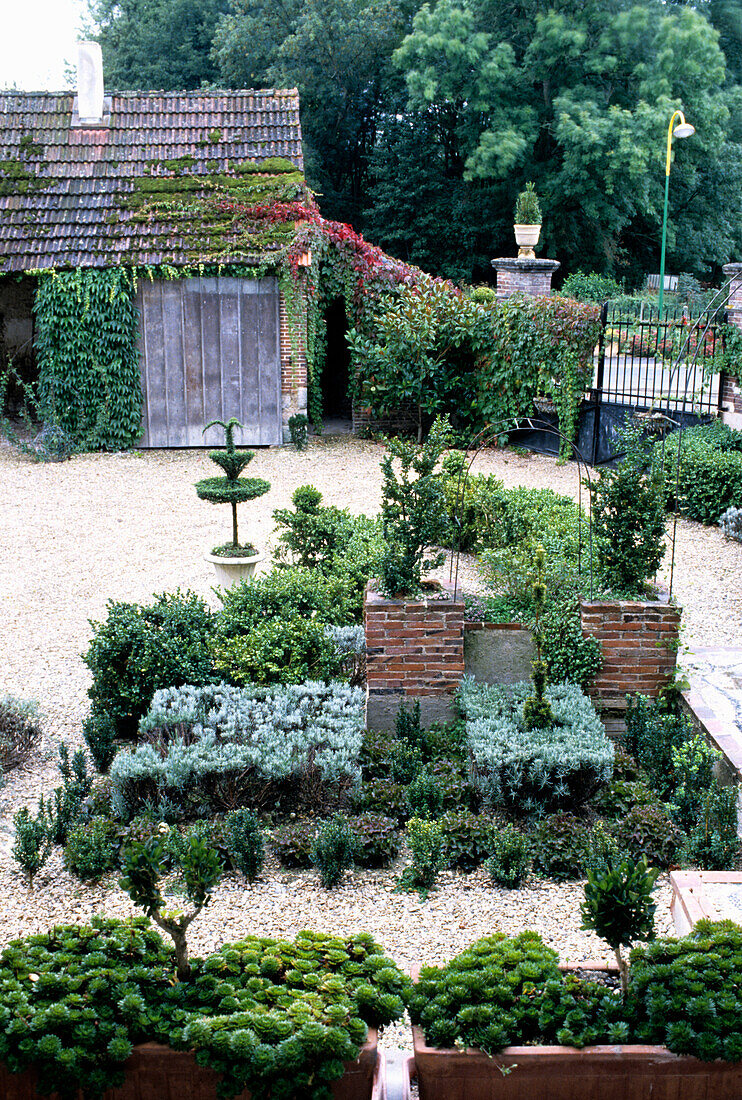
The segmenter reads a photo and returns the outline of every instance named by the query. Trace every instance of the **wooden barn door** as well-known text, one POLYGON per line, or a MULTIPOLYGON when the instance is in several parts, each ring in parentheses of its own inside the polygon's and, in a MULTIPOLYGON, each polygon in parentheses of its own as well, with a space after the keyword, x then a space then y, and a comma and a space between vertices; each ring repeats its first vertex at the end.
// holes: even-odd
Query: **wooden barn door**
POLYGON ((217 277, 180 279, 168 281, 142 279, 139 286, 141 369, 144 402, 142 447, 158 448, 215 445, 224 440, 221 428, 202 433, 208 421, 236 417, 245 427, 234 434, 236 443, 266 446, 282 442, 278 281, 274 277, 257 280, 217 277))

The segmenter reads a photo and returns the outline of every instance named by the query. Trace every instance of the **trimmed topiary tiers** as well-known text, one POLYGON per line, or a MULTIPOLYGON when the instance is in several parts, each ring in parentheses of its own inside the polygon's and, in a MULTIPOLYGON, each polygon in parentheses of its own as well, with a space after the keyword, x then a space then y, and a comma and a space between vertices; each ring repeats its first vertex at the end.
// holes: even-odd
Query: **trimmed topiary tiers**
POLYGON ((240 478, 241 473, 254 457, 254 451, 237 452, 234 441, 234 429, 244 427, 235 417, 226 422, 215 420, 206 425, 205 431, 216 425, 223 427, 225 432, 225 450, 209 451, 209 458, 224 471, 225 476, 202 479, 195 486, 198 498, 217 504, 230 504, 232 511, 232 542, 214 548, 212 553, 219 556, 252 556, 257 552, 252 544, 240 545, 239 540, 237 518, 237 504, 254 499, 268 492, 271 483, 261 478, 240 478))

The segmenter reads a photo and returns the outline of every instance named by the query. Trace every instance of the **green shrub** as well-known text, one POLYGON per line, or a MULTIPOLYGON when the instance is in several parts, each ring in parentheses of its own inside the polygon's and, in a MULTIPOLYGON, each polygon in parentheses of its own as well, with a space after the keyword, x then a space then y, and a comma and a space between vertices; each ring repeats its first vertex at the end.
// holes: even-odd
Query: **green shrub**
POLYGON ((353 521, 347 510, 341 510, 333 506, 322 506, 322 493, 309 484, 297 488, 292 495, 293 509, 278 509, 273 512, 279 534, 276 549, 276 558, 306 569, 318 569, 323 572, 331 571, 336 556, 347 548, 353 531, 353 521))
POLYGON ((152 838, 144 843, 132 842, 122 851, 123 875, 118 884, 154 923, 171 937, 173 943, 178 981, 186 981, 192 976, 186 934, 192 922, 209 902, 212 890, 222 877, 223 867, 215 850, 201 836, 193 835, 188 837, 179 854, 178 865, 182 875, 185 896, 191 904, 191 911, 186 913, 164 910, 165 900, 160 889, 160 877, 167 868, 164 860, 165 842, 160 838, 152 838))
POLYGON ((630 991, 637 1005, 636 1042, 648 1044, 662 1044, 675 1054, 693 1056, 705 1061, 723 1060, 737 1063, 742 1057, 742 929, 731 922, 712 923, 703 919, 684 939, 666 938, 635 948, 631 954, 630 991))
POLYGON ((85 881, 97 880, 115 867, 118 847, 113 824, 109 819, 102 817, 92 817, 91 819, 70 829, 64 849, 64 862, 67 869, 80 880, 85 881))
POLYGON ((644 595, 646 582, 656 574, 665 551, 664 540, 665 524, 662 480, 658 470, 652 463, 650 450, 640 430, 628 428, 620 435, 620 445, 625 448, 625 454, 615 469, 602 468, 589 486, 592 508, 592 517, 598 560, 605 579, 611 588, 625 595, 644 595))
POLYGON ((327 633, 323 622, 295 615, 263 620, 255 624, 248 634, 231 637, 220 637, 213 645, 213 656, 215 668, 224 679, 238 685, 283 683, 288 684, 301 683, 309 680, 327 682, 338 677, 342 668, 337 648, 327 633))
POLYGON ((407 797, 412 814, 417 817, 427 819, 435 818, 441 812, 443 805, 443 793, 435 775, 429 769, 422 769, 415 777, 407 789, 407 797))
POLYGON ((448 442, 450 427, 446 421, 437 419, 421 448, 400 439, 388 439, 387 452, 381 463, 383 477, 381 514, 383 535, 385 544, 380 564, 380 586, 386 597, 413 596, 419 592, 423 573, 441 564, 446 554, 436 549, 448 539, 448 519, 444 507, 442 483, 437 467, 448 442))
POLYGON ((738 817, 739 789, 737 785, 721 787, 715 783, 706 794, 700 807, 699 818, 680 848, 678 859, 682 866, 691 866, 706 870, 724 871, 737 870, 740 852, 740 840, 738 834, 738 817))
POLYGON ((491 817, 484 814, 475 814, 468 810, 458 809, 443 813, 439 819, 444 838, 444 849, 446 866, 467 872, 472 871, 482 864, 492 849, 493 837, 496 833, 496 827, 491 817))
POLYGON ((626 746, 638 763, 648 774, 652 784, 663 799, 669 799, 675 786, 673 771, 673 750, 683 745, 692 734, 692 726, 687 718, 667 712, 660 701, 653 701, 643 696, 627 696, 626 733, 626 746))
MULTIPOLYGON (((706 524, 715 524, 729 507, 742 507, 742 432, 730 428, 720 420, 683 430, 680 470, 677 476, 677 457, 681 433, 674 433, 665 440, 665 489, 668 505, 676 505, 681 514, 706 524)), ((661 462, 662 444, 655 444, 655 462, 661 462)))
POLYGON ((371 868, 384 867, 391 863, 398 855, 400 844, 397 821, 378 813, 369 812, 348 818, 355 841, 355 861, 359 866, 371 868))
POLYGON ((203 600, 195 594, 178 592, 158 595, 150 606, 108 601, 106 621, 92 623, 93 635, 83 660, 92 674, 93 682, 88 692, 92 703, 92 714, 83 732, 90 735, 89 746, 97 765, 105 767, 107 752, 101 740, 101 728, 112 730, 116 737, 131 738, 135 736, 139 720, 148 708, 156 689, 187 684, 199 685, 214 681, 214 671, 208 645, 213 625, 213 617, 203 600))
POLYGON ((363 783, 360 788, 353 792, 351 799, 353 809, 358 812, 371 811, 385 815, 394 820, 400 825, 405 823, 410 815, 410 808, 406 786, 390 780, 375 779, 369 782, 363 783))
POLYGON ((306 415, 300 413, 292 415, 288 420, 287 425, 289 430, 291 441, 299 452, 306 450, 308 439, 308 420, 306 415))
POLYGON ((560 293, 564 296, 575 300, 600 304, 623 293, 621 285, 614 278, 595 272, 588 272, 578 271, 572 273, 564 280, 560 293))
POLYGON ((223 606, 215 616, 215 631, 217 644, 248 635, 264 621, 299 618, 335 625, 346 625, 357 620, 358 595, 348 577, 333 574, 326 576, 316 570, 292 566, 275 569, 268 573, 219 591, 223 606))
POLYGON ((13 815, 14 841, 11 851, 13 859, 28 876, 29 889, 32 888, 34 876, 47 860, 51 850, 52 840, 43 801, 36 816, 32 816, 27 807, 22 807, 13 815))
POLYGON ((624 818, 617 821, 616 834, 620 849, 635 861, 645 857, 650 864, 662 868, 667 868, 674 862, 677 849, 682 839, 682 835, 668 814, 666 807, 660 802, 646 805, 636 805, 624 818))
POLYGON ((0 776, 27 761, 40 745, 42 736, 38 705, 32 700, 22 699, 9 695, 1 695, 0 700, 0 776))
POLYGON ((422 1027, 429 1045, 445 1048, 476 1047, 493 1056, 508 1045, 565 1044, 581 1047, 588 1044, 626 1042, 628 1030, 620 1000, 606 993, 606 986, 560 974, 557 955, 534 931, 524 931, 512 939, 498 933, 480 939, 442 967, 423 967, 407 1001, 412 1022, 422 1027))
POLYGON ((516 201, 514 213, 515 224, 522 225, 540 225, 542 221, 541 207, 535 189, 535 185, 530 181, 525 184, 525 189, 518 194, 516 201))
POLYGON ((322 886, 329 890, 340 884, 345 871, 353 866, 355 851, 354 835, 346 818, 341 815, 337 815, 321 824, 311 850, 311 862, 318 869, 322 886))
POLYGON ((46 805, 50 837, 55 844, 66 844, 68 831, 82 814, 83 806, 92 788, 93 778, 88 771, 88 764, 84 751, 80 749, 76 750, 71 759, 66 744, 62 743, 59 747, 59 770, 63 781, 61 786, 56 787, 46 805))
POLYGON ((589 835, 589 829, 581 819, 569 813, 550 814, 538 823, 531 834, 534 863, 534 869, 545 876, 556 881, 580 879, 584 875, 589 835))
POLYGON ((234 867, 251 882, 258 878, 263 868, 265 857, 265 848, 262 828, 256 815, 250 809, 237 809, 226 813, 222 825, 229 862, 234 867))
POLYGON ((636 941, 654 939, 654 916, 657 904, 651 898, 659 871, 648 868, 646 857, 635 863, 628 861, 608 866, 602 871, 588 871, 584 902, 581 907, 582 927, 594 932, 614 950, 620 971, 622 991, 625 997, 628 992, 628 966, 621 949, 631 947, 636 941))
POLYGON ((580 803, 590 796, 597 785, 610 779, 613 765, 613 746, 590 702, 575 685, 564 684, 547 687, 545 694, 553 713, 554 723, 543 729, 526 730, 523 715, 523 705, 531 690, 529 683, 505 687, 485 685, 465 677, 459 692, 459 703, 467 719, 467 737, 476 771, 476 781, 487 804, 494 807, 503 805, 530 812, 580 803))
POLYGON ((714 771, 715 764, 722 759, 722 755, 710 746, 702 734, 696 732, 683 743, 672 748, 671 753, 672 758, 673 794, 670 806, 672 816, 682 831, 687 832, 695 828, 701 818, 704 805, 711 789, 716 786, 714 771))
POLYGON ((407 822, 407 841, 412 863, 405 869, 399 883, 403 889, 416 889, 425 897, 428 891, 434 887, 438 875, 444 864, 444 839, 441 823, 413 817, 407 822))
POLYGON ((272 846, 281 864, 288 868, 307 869, 312 866, 311 853, 317 830, 316 823, 307 821, 298 821, 274 828, 271 837, 272 846))
POLYGON ((589 830, 586 837, 584 864, 585 873, 602 874, 610 868, 620 862, 620 851, 613 831, 609 829, 604 821, 598 820, 589 830))
POLYGON ((493 882, 510 889, 519 887, 530 871, 532 860, 531 839, 513 825, 508 825, 493 833, 491 844, 491 855, 487 860, 485 866, 493 882))
POLYGON ((435 778, 443 800, 443 809, 448 810, 478 810, 481 801, 478 790, 473 787, 469 781, 469 769, 468 764, 458 759, 448 759, 442 756, 427 766, 435 778))
POLYGON ((110 768, 113 811, 124 820, 147 804, 162 805, 163 798, 189 816, 245 805, 258 809, 264 806, 294 809, 298 804, 316 810, 331 806, 360 776, 359 757, 363 734, 363 695, 359 688, 311 684, 239 689, 223 685, 160 690, 141 724, 141 737, 146 741, 135 749, 120 749, 110 768))

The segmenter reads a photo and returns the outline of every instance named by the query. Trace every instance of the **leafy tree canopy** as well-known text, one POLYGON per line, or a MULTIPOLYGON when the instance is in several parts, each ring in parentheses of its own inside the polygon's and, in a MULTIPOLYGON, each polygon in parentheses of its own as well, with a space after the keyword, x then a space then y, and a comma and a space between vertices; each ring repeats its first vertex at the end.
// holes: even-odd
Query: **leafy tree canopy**
POLYGON ((229 0, 89 0, 91 16, 97 28, 93 35, 102 47, 106 88, 116 90, 182 90, 198 88, 216 82, 219 74, 210 52, 216 21, 228 10, 229 0))

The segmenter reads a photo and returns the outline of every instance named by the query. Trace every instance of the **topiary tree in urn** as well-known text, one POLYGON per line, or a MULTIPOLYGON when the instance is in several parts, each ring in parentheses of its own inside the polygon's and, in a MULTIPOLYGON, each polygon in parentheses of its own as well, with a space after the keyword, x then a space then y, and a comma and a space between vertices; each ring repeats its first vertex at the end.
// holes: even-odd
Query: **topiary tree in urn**
POLYGON ((258 556, 255 546, 251 543, 240 544, 238 532, 237 505, 265 494, 270 488, 270 482, 260 478, 241 478, 242 472, 255 456, 250 450, 237 451, 234 441, 234 430, 244 426, 234 417, 226 422, 215 420, 206 425, 204 432, 214 425, 221 426, 225 432, 225 449, 209 451, 209 458, 224 471, 224 476, 207 478, 198 481, 195 486, 199 498, 217 504, 230 504, 232 512, 232 541, 216 547, 205 557, 214 563, 220 579, 232 581, 252 572, 258 556), (230 559, 234 562, 239 559, 239 575, 228 574, 230 559), (252 559, 248 564, 245 559, 252 559))

